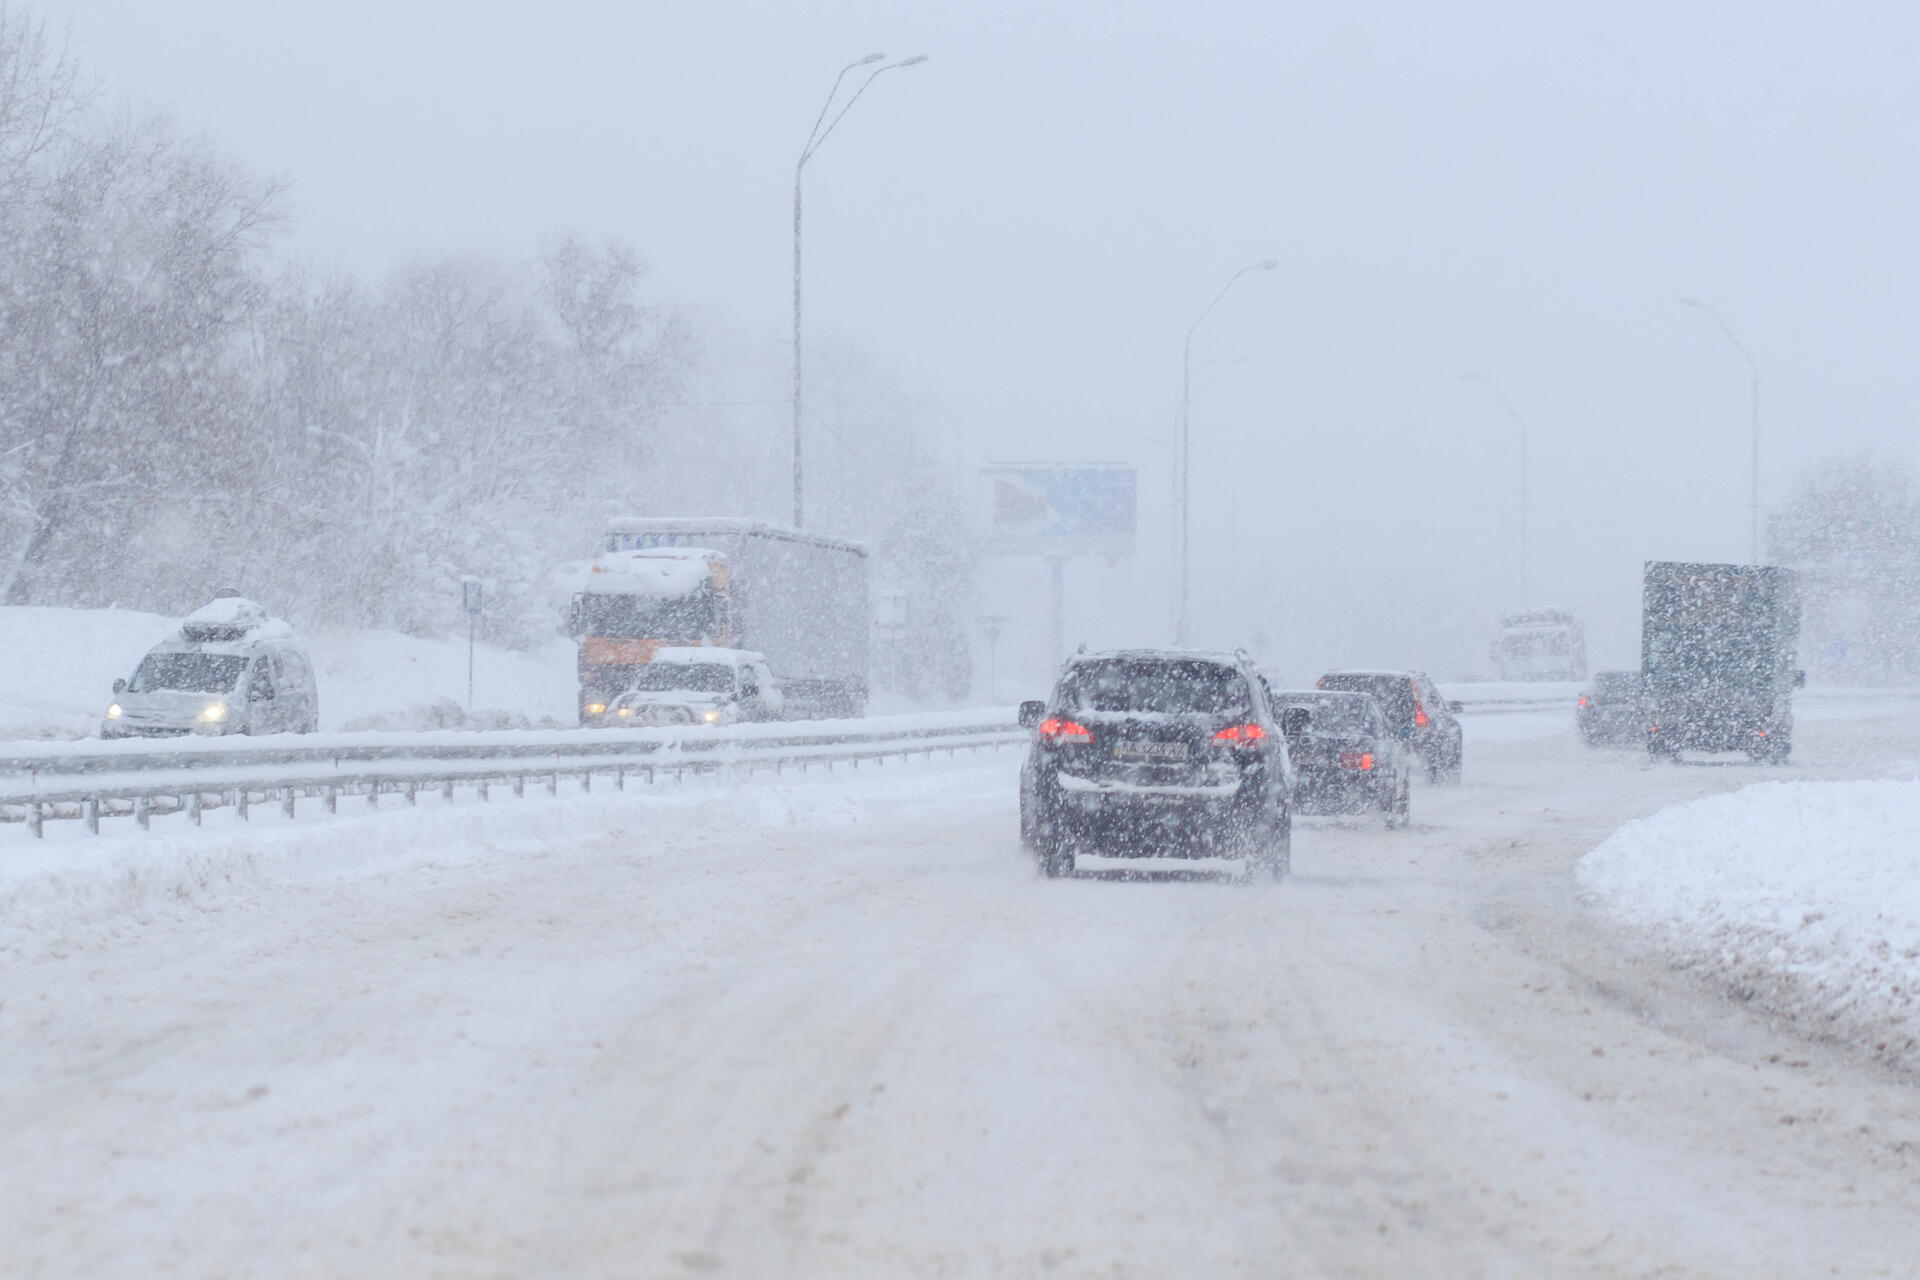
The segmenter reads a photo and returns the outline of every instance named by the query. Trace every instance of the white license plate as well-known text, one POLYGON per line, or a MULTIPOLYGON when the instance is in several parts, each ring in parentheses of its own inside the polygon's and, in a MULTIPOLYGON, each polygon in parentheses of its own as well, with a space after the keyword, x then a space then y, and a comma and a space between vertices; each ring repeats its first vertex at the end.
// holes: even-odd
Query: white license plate
POLYGON ((1114 757, 1120 759, 1155 761, 1185 761, 1189 754, 1188 745, 1180 742, 1125 741, 1114 744, 1114 757))

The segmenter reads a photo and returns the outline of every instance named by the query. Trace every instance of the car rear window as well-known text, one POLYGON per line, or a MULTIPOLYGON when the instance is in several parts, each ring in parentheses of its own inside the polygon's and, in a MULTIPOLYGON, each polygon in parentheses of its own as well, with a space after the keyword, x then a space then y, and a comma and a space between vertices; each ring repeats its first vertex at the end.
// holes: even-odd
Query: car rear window
POLYGON ((1317 689, 1370 693, 1377 699, 1391 722, 1411 721, 1414 711, 1414 700, 1411 682, 1407 677, 1394 675, 1333 672, 1323 676, 1316 684, 1317 689))
POLYGON ((1641 678, 1638 672, 1633 673, 1604 673, 1595 677, 1595 692, 1600 695, 1610 697, 1621 697, 1631 695, 1639 685, 1641 678))
POLYGON ((1225 715, 1243 715, 1251 713, 1251 691, 1245 675, 1233 668, 1203 661, 1109 659, 1077 663, 1061 681, 1055 704, 1062 709, 1119 712, 1225 715))
POLYGON ((1373 731, 1372 705, 1363 698, 1303 698, 1286 700, 1286 705, 1304 708, 1311 713, 1307 732, 1314 734, 1359 735, 1373 731))

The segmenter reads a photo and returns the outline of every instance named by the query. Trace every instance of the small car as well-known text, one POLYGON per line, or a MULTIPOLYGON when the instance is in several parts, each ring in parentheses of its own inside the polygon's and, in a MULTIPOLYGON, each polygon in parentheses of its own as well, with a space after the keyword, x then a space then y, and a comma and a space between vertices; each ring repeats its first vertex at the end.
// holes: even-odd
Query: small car
POLYGON ((1644 679, 1640 671, 1610 671, 1598 673, 1578 696, 1576 718, 1580 735, 1589 746, 1646 747, 1648 735, 1648 704, 1644 679))
POLYGON ((1426 674, 1416 671, 1383 671, 1333 670, 1320 677, 1315 686, 1319 690, 1371 693, 1385 712, 1389 725, 1424 762, 1430 782, 1457 785, 1463 772, 1463 730, 1458 718, 1461 704, 1445 699, 1426 674))
POLYGON ((113 681, 114 700, 105 710, 100 729, 102 738, 288 733, 312 733, 317 727, 317 690, 312 665, 289 626, 246 598, 233 595, 220 597, 185 619, 175 637, 152 647, 129 677, 113 681))
POLYGON ((1409 821, 1413 753, 1390 727, 1378 701, 1368 693, 1317 691, 1280 691, 1271 696, 1283 710, 1302 709, 1310 716, 1302 732, 1288 743, 1295 773, 1294 812, 1305 815, 1328 815, 1378 812, 1389 827, 1405 827, 1409 821))
POLYGON ((1074 655, 1064 666, 1049 700, 1022 703, 1019 722, 1035 732, 1020 780, 1020 833, 1025 848, 1047 877, 1070 876, 1081 853, 1130 858, 1239 858, 1252 870, 1279 880, 1290 871, 1292 770, 1281 715, 1267 699, 1265 684, 1247 655, 1183 650, 1131 649, 1074 655))
POLYGON ((781 718, 786 702, 765 656, 752 651, 690 646, 659 648, 648 663, 638 668, 633 686, 602 707, 590 704, 582 709, 586 724, 619 727, 671 725, 724 725, 781 718))

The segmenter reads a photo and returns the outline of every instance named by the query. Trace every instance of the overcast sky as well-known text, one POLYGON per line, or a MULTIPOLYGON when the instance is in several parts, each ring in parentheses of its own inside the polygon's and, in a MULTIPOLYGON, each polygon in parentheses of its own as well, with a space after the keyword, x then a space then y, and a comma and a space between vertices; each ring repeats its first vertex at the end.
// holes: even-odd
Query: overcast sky
POLYGON ((1197 361, 1232 358, 1194 402, 1194 483, 1201 598, 1222 632, 1248 624, 1224 603, 1252 576, 1331 566, 1373 576, 1414 569, 1513 599, 1517 431, 1467 370, 1496 376, 1532 430, 1532 598, 1583 606, 1603 632, 1624 636, 1642 558, 1745 558, 1747 366, 1687 294, 1712 302, 1757 359, 1762 381, 1763 493, 1776 498, 1809 457, 1863 445, 1911 456, 1920 192, 1915 156, 1917 10, 1908 4, 1667 3, 1278 5, 1267 3, 614 3, 609 0, 40 0, 114 99, 156 109, 293 184, 291 245, 300 255, 372 276, 416 256, 468 251, 523 256, 556 230, 619 233, 647 255, 662 299, 692 307, 747 365, 728 385, 778 386, 786 374, 792 162, 836 70, 869 50, 931 59, 882 78, 808 169, 808 311, 820 339, 862 350, 952 434, 955 459, 1086 457, 1139 463, 1145 510, 1133 592, 1163 599, 1169 458, 1184 330, 1238 266, 1272 256, 1280 268, 1242 281, 1195 339, 1197 361))

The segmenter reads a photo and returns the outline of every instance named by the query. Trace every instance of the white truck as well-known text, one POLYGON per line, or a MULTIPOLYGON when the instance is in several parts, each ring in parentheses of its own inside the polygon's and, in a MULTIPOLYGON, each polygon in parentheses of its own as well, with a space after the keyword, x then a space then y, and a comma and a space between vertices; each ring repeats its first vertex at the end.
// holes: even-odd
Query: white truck
POLYGON ((603 724, 622 696, 663 678, 645 670, 664 650, 709 649, 744 651, 760 656, 780 692, 783 718, 842 717, 862 715, 868 697, 868 616, 867 551, 859 544, 756 521, 733 518, 621 518, 610 522, 598 553, 573 595, 568 630, 579 643, 580 716, 582 724, 603 724))
POLYGON ((1583 629, 1572 611, 1562 608, 1538 608, 1504 615, 1493 642, 1492 657, 1502 681, 1581 681, 1587 676, 1583 629))

